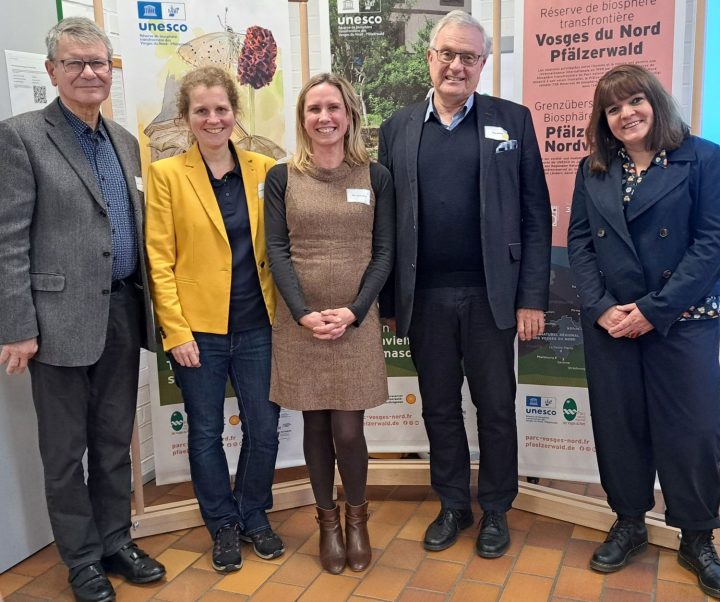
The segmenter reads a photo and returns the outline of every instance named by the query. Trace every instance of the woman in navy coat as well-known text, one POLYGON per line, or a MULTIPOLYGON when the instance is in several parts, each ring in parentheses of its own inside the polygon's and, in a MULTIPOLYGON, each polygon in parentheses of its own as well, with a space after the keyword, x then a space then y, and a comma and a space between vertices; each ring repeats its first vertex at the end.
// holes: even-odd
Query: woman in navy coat
POLYGON ((718 317, 720 265, 720 146, 690 135, 673 101, 654 75, 636 65, 620 65, 607 72, 597 84, 587 137, 591 154, 580 163, 576 180, 568 238, 569 259, 581 300, 587 379, 601 481, 617 519, 604 543, 595 550, 589 566, 601 572, 615 572, 648 546, 644 516, 655 504, 653 489, 657 472, 665 499, 667 524, 683 530, 678 562, 695 573, 703 592, 720 598, 720 562, 712 540, 712 530, 720 526, 718 511, 720 504, 720 321, 718 317))

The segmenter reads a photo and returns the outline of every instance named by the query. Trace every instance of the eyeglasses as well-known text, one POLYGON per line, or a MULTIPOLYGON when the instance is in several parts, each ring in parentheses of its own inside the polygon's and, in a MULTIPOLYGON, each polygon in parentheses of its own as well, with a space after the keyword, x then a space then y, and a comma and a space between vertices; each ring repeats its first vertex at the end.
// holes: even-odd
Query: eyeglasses
POLYGON ((446 64, 449 64, 453 62, 456 56, 459 56, 462 65, 469 67, 475 66, 482 57, 483 56, 469 53, 460 53, 450 50, 439 50, 435 48, 431 48, 436 54, 439 61, 446 64))
POLYGON ((86 61, 78 59, 67 59, 63 60, 55 60, 62 64, 65 72, 69 74, 79 74, 83 72, 86 65, 89 65, 92 71, 96 74, 104 74, 110 72, 111 61, 107 60, 96 60, 86 61))

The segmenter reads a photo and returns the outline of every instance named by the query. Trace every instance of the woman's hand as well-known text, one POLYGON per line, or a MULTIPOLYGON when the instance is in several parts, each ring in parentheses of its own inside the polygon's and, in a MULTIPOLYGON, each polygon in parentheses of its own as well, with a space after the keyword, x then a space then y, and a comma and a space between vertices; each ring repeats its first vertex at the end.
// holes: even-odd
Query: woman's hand
POLYGON ((624 305, 616 306, 617 310, 626 314, 624 318, 608 329, 608 333, 615 338, 627 337, 628 338, 636 338, 645 334, 655 328, 644 316, 635 303, 631 303, 624 305))
POLYGON ((628 312, 622 311, 620 310, 618 304, 607 309, 597 320, 597 324, 607 331, 614 327, 618 324, 626 317, 628 312))
POLYGON ((170 349, 173 359, 181 366, 186 367, 197 368, 201 366, 199 349, 195 341, 193 340, 170 349))
POLYGON ((320 312, 312 312, 302 317, 299 321, 301 325, 311 330, 314 337, 323 340, 335 340, 343 335, 348 325, 354 323, 356 318, 353 312, 347 308, 339 308, 337 309, 327 309, 320 312))

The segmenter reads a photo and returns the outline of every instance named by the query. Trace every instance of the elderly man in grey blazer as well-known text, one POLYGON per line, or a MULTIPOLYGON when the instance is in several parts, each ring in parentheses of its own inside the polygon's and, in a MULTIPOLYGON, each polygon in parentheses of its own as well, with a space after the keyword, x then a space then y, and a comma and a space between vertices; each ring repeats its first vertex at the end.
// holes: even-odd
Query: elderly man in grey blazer
POLYGON ((46 68, 60 98, 41 111, 26 113, 0 123, 0 292, 0 364, 7 364, 7 374, 17 374, 29 367, 36 411, 48 509, 59 553, 69 569, 69 580, 77 601, 110 601, 116 597, 105 571, 121 575, 135 584, 161 580, 166 570, 133 543, 130 536, 130 442, 136 406, 140 346, 150 348, 153 334, 143 247, 143 201, 139 149, 136 139, 118 125, 100 115, 100 105, 109 95, 112 78, 112 49, 106 35, 89 19, 69 18, 58 23, 48 34, 46 68), (85 482, 82 458, 87 450, 88 478, 85 482))
POLYGON ((379 162, 387 166, 393 175, 396 194, 397 228, 395 273, 381 299, 382 314, 396 317, 398 336, 409 336, 412 357, 417 370, 425 425, 430 445, 431 483, 441 502, 441 511, 425 532, 424 545, 427 550, 441 551, 456 542, 459 531, 473 525, 469 487, 470 471, 469 452, 461 404, 461 386, 466 375, 476 412, 480 451, 478 501, 484 513, 475 549, 481 557, 496 558, 504 554, 510 543, 506 514, 518 491, 515 407, 514 341, 517 332, 521 340, 530 340, 543 332, 549 293, 551 216, 547 186, 531 118, 527 107, 475 92, 491 45, 481 24, 459 9, 444 16, 432 30, 427 58, 433 89, 429 99, 396 112, 380 129, 379 162))

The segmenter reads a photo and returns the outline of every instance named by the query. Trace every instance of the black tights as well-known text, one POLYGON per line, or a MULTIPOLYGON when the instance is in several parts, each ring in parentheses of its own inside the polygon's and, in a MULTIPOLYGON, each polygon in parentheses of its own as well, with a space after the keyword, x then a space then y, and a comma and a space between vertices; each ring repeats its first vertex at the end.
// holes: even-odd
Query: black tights
POLYGON ((335 505, 332 497, 336 459, 347 503, 354 506, 364 504, 368 465, 368 456, 363 427, 364 411, 318 410, 316 411, 303 411, 304 427, 303 449, 316 504, 323 509, 332 509, 335 505))

